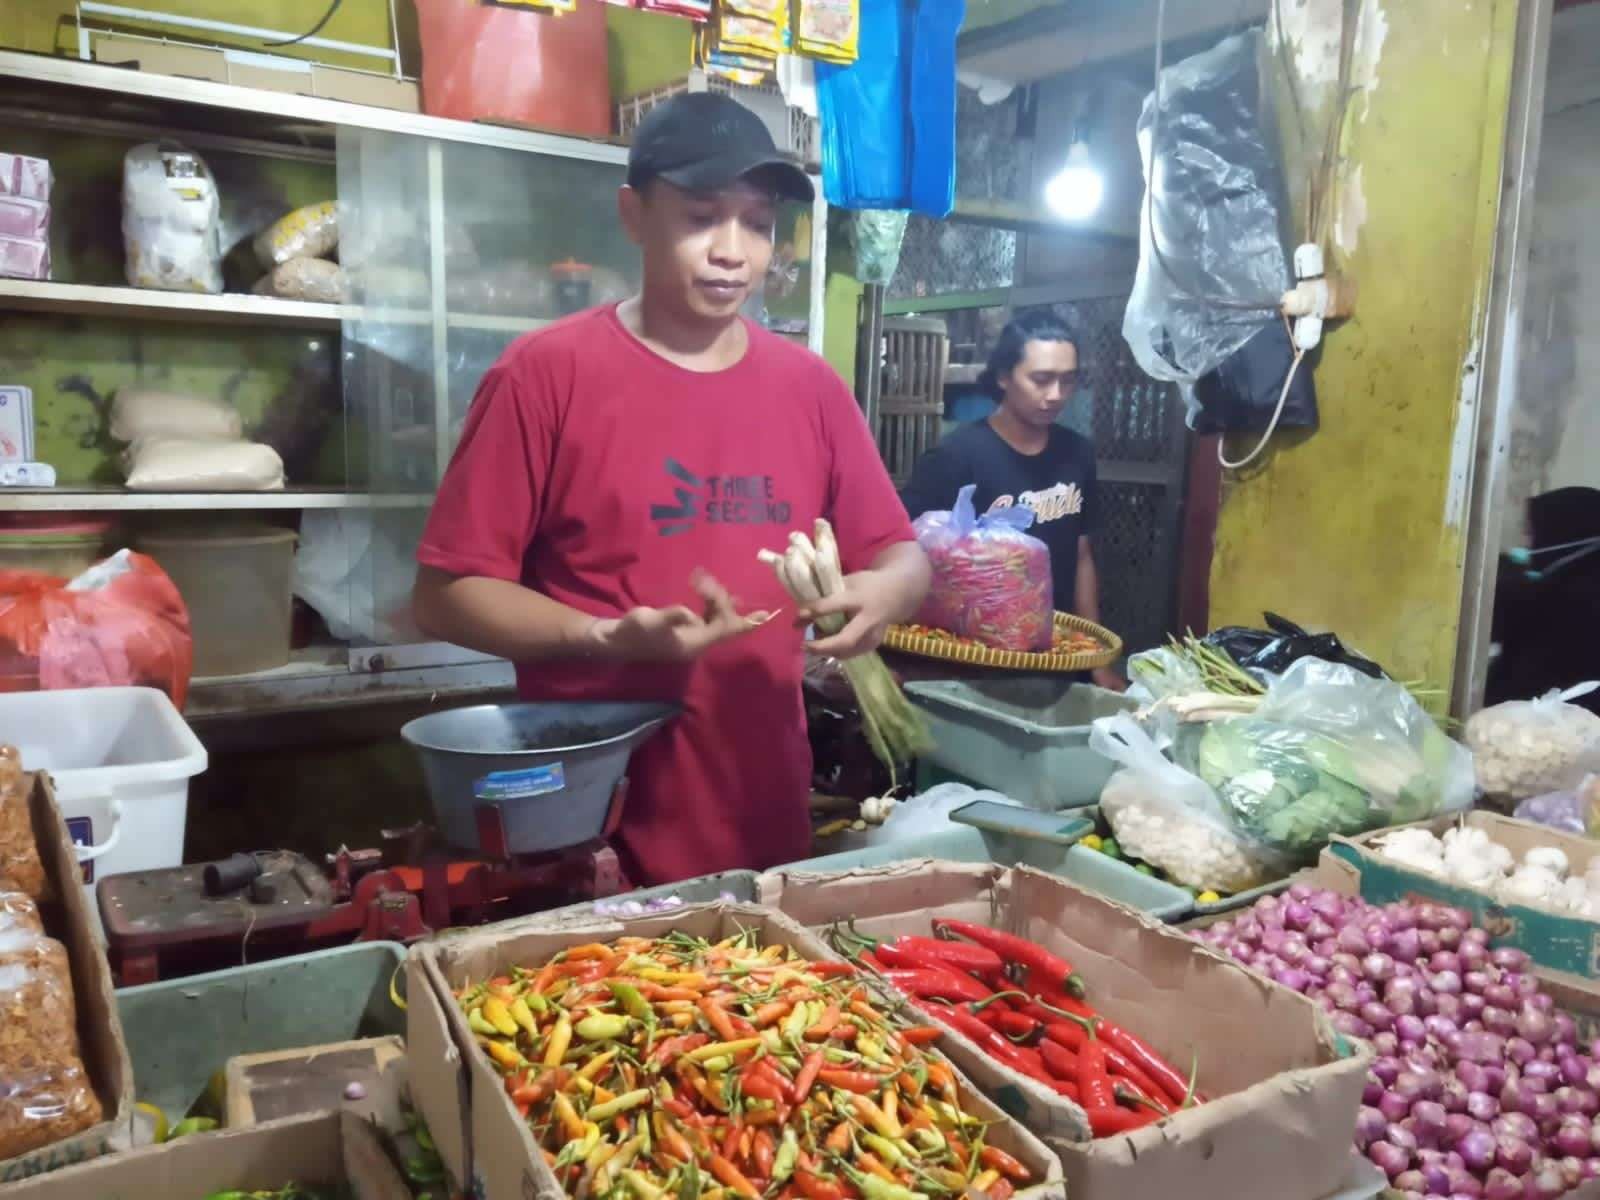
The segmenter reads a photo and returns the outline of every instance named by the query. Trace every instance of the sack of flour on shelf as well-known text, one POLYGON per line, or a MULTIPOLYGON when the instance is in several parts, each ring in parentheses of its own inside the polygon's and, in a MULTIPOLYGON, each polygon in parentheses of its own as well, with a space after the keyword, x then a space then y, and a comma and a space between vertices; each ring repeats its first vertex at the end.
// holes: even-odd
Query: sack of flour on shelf
POLYGON ((131 444, 123 455, 128 489, 152 491, 261 491, 282 490, 286 483, 282 459, 271 446, 247 441, 170 437, 150 437, 131 444))
POLYGON ((135 386, 118 388, 113 400, 109 429, 110 436, 118 442, 127 443, 161 437, 219 439, 237 439, 243 434, 240 414, 227 404, 201 396, 135 386))
POLYGON ((203 159, 174 141, 136 145, 124 158, 122 222, 128 282, 134 287, 205 293, 222 292, 220 206, 215 180, 203 159))
POLYGON ((0 934, 0 1013, 6 1014, 0 1030, 0 1161, 67 1139, 98 1123, 104 1114, 81 1058, 75 1000, 67 952, 61 943, 24 929, 0 934))

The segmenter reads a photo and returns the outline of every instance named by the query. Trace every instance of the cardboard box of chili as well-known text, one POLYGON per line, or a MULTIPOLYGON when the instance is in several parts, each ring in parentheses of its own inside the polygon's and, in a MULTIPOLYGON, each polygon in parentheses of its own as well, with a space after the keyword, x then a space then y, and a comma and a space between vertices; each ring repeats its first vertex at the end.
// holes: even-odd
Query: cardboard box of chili
POLYGON ((321 1112, 154 1145, 62 1170, 6 1189, 7 1200, 197 1200, 219 1193, 234 1195, 278 1191, 291 1184, 322 1189, 330 1196, 350 1194, 365 1200, 411 1200, 412 1192, 396 1170, 372 1125, 349 1113, 321 1112))
POLYGON ((1197 1089, 1206 1102, 1130 1131, 1091 1139, 1085 1108, 1001 1061, 1006 1049, 952 1034, 941 1043, 954 1061, 1000 1104, 1060 1156, 1073 1200, 1179 1195, 1199 1200, 1283 1200, 1287 1196, 1319 1197, 1337 1191, 1348 1174, 1356 1115, 1370 1055, 1364 1049, 1342 1058, 1337 1036, 1316 1006, 1145 916, 1030 868, 922 861, 829 875, 772 872, 762 878, 762 901, 814 930, 853 920, 858 932, 877 938, 931 935, 937 919, 959 920, 1018 936, 1073 966, 1086 985, 1086 1000, 1108 1020, 1140 1038, 1185 1076, 1197 1064, 1197 1089))
MULTIPOLYGON (((459 990, 512 974, 517 967, 538 974, 560 951, 611 943, 622 937, 649 939, 684 937, 715 942, 746 932, 755 947, 790 947, 806 960, 838 965, 837 958, 814 935, 777 913, 753 905, 718 903, 636 918, 598 919, 579 924, 566 920, 544 928, 525 918, 502 930, 495 927, 415 947, 407 961, 408 1043, 413 1097, 448 1168, 457 1179, 470 1182, 475 1195, 560 1199, 568 1194, 506 1088, 507 1077, 483 1050, 493 1039, 482 1036, 482 1021, 507 1017, 484 1003, 469 1016, 455 997, 459 990)), ((787 1081, 788 1098, 771 1101, 757 1092, 750 1077, 764 1053, 743 1037, 751 1031, 742 1025, 734 1042, 709 1042, 705 1034, 683 1042, 668 1031, 664 1008, 660 1030, 651 1014, 648 1046, 660 1050, 661 1071, 647 1078, 678 1087, 677 1096, 660 1111, 679 1112, 691 1078, 711 1107, 699 1112, 682 1111, 682 1130, 692 1139, 723 1137, 725 1117, 707 1122, 705 1116, 717 1117, 716 1107, 706 1090, 719 1073, 730 1089, 737 1077, 738 1101, 731 1109, 744 1112, 751 1132, 758 1130, 753 1111, 794 1111, 809 1094, 835 1104, 855 1086, 846 1070, 825 1070, 800 1093, 800 1074, 787 1081), (683 1061, 706 1064, 702 1073, 682 1070, 683 1061)), ((521 1019, 542 1021, 539 1037, 513 1043, 533 1050, 527 1085, 537 1085, 538 1098, 528 1104, 554 1103, 553 1120, 562 1119, 562 1104, 577 1104, 565 1115, 582 1126, 587 1115, 600 1113, 593 1089, 568 1077, 598 1057, 616 1058, 612 1055, 565 1056, 551 1042, 606 1044, 606 1034, 580 1019, 564 1033, 555 1033, 562 1009, 559 982, 547 989, 553 1001, 539 1016, 524 1012, 521 1019), (546 1065, 547 1057, 571 1069, 556 1072, 546 1065)), ((939 1069, 951 1071, 947 1082, 971 1121, 968 1132, 985 1125, 984 1143, 1012 1159, 1031 1179, 1015 1188, 1018 1200, 1061 1200, 1064 1194, 1059 1161, 1031 1133, 1010 1118, 949 1065, 928 1071, 926 1085, 931 1096, 939 1069)), ((638 992, 617 994, 617 1004, 581 1005, 582 1010, 618 1023, 641 1002, 638 992)), ((704 1190, 724 1189, 728 1199, 750 1194, 750 1184, 727 1184, 726 1165, 711 1157, 704 1190)), ((624 1118, 642 1103, 654 1109, 659 1101, 642 1090, 620 1095, 624 1118)), ((599 977, 625 983, 636 968, 621 969, 615 964, 634 961, 632 949, 604 969, 618 974, 599 977)), ((822 1147, 816 1147, 818 1174, 846 1170, 830 1153, 827 1165, 821 1164, 822 1147)), ((704 1013, 705 1007, 668 991, 666 1003, 704 1013)), ((718 983, 700 981, 683 987, 711 991, 705 1001, 717 1006, 718 983)), ((878 1200, 912 1200, 906 1190, 891 1184, 878 1200)), ((879 1085, 912 1073, 892 1070, 875 1081, 879 1085)), ((643 1071, 644 1050, 630 1046, 623 1058, 636 1057, 643 1071)), ((634 1021, 632 1037, 643 1038, 644 1018, 634 1021)), ((746 978, 747 968, 736 966, 725 978, 746 978)), ((783 1088, 784 1066, 768 1064, 783 1088)), ((793 976, 786 971, 778 986, 797 986, 793 976)), ((879 1039, 886 1047, 904 1039, 885 1036, 879 1039)), ((645 982, 642 989, 656 994, 658 987, 645 982)), ((868 1103, 861 1111, 884 1115, 868 1103)), ((613 1124, 609 1112, 594 1119, 613 1124)), ((845 979, 840 995, 852 993, 845 979)), ((812 1057, 822 1061, 821 1043, 812 1057)), ((767 1121, 780 1134, 782 1125, 767 1121)), ((870 1099, 865 1094, 850 1103, 870 1099)), ((802 1036, 793 1029, 786 1036, 802 1036)))
MULTIPOLYGON (((132 1069, 114 997, 114 985, 107 959, 99 944, 86 890, 81 885, 81 869, 47 774, 28 776, 27 796, 32 835, 47 884, 37 908, 45 936, 63 946, 77 1028, 76 1051, 100 1114, 99 1120, 75 1133, 0 1160, 0 1187, 128 1148, 131 1143, 132 1069)), ((21 1069, 7 1058, 13 1052, 38 1062, 39 1051, 25 1020, 11 1024, 16 1040, 0 1049, 0 1112, 28 1114, 27 1096, 6 1105, 8 1073, 21 1069)), ((0 965, 0 997, 9 995, 10 1001, 40 1005, 40 990, 54 991, 35 968, 24 965, 0 965)), ((18 1130, 0 1121, 0 1132, 15 1134, 18 1130)), ((64 1003, 65 996, 51 994, 50 1005, 64 1003)), ((12 1015, 0 1006, 0 1022, 10 1021, 12 1015)), ((40 1018, 48 1010, 37 1007, 33 1017, 40 1018)), ((0 930, 7 912, 0 907, 0 930)))

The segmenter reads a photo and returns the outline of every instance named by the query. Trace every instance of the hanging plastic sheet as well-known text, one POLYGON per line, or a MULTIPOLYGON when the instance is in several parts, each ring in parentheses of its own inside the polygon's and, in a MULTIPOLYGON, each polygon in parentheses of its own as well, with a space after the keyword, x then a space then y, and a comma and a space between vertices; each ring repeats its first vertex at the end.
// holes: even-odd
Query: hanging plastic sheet
POLYGON ((953 207, 955 179, 955 42, 964 14, 964 0, 861 0, 860 59, 849 67, 818 62, 816 69, 821 122, 824 189, 829 203, 843 208, 912 210, 940 219, 953 207))
POLYGON ((1265 73, 1261 34, 1238 34, 1161 72, 1159 91, 1146 99, 1137 130, 1148 191, 1141 213, 1139 264, 1123 327, 1124 336, 1141 367, 1155 378, 1191 385, 1220 366, 1265 329, 1279 322, 1277 300, 1292 284, 1291 256, 1286 233, 1289 210, 1265 73))

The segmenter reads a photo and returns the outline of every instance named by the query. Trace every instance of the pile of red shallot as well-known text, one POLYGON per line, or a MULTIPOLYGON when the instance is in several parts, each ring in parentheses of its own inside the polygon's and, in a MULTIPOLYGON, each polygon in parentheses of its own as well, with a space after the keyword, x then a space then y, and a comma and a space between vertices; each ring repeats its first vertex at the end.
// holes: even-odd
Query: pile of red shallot
POLYGON ((1580 1046, 1572 1017, 1556 1010, 1519 949, 1490 949, 1487 935, 1464 910, 1437 904, 1372 904, 1298 883, 1281 896, 1266 897, 1237 917, 1198 931, 1197 938, 1319 1003, 1342 1033, 1370 1041, 1376 1053, 1357 1123, 1357 1147, 1386 1174, 1404 1200, 1441 1196, 1456 1200, 1547 1200, 1600 1173, 1600 1042, 1580 1046))

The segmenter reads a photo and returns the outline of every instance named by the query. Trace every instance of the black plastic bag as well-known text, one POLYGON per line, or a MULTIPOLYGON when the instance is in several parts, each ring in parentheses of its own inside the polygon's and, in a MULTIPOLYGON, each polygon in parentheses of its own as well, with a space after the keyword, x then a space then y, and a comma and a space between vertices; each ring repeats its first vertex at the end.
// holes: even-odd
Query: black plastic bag
MULTIPOLYGON (((1229 432, 1265 433, 1272 425, 1272 418, 1296 354, 1289 335, 1282 323, 1277 321, 1257 333, 1218 368, 1197 380, 1193 394, 1197 405, 1189 414, 1188 421, 1194 431, 1202 435, 1229 432)), ((1290 386, 1276 429, 1315 429, 1318 424, 1315 387, 1308 363, 1301 363, 1290 386)))
POLYGON ((1263 616, 1268 628, 1226 627, 1209 633, 1202 641, 1227 653, 1247 671, 1279 675, 1298 659, 1313 657, 1329 662, 1347 665, 1373 678, 1388 678, 1386 672, 1377 664, 1348 650, 1335 634, 1312 634, 1294 623, 1267 611, 1263 616))

